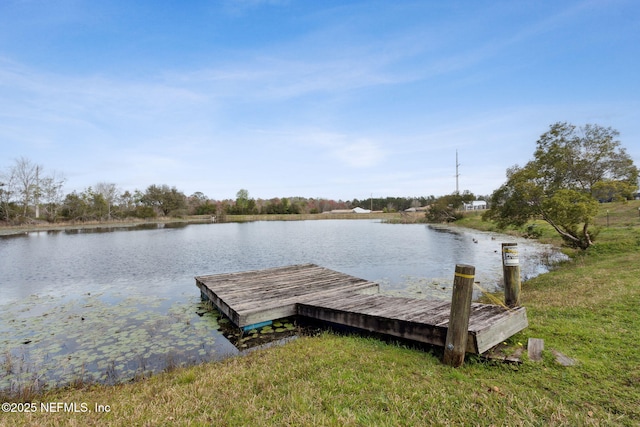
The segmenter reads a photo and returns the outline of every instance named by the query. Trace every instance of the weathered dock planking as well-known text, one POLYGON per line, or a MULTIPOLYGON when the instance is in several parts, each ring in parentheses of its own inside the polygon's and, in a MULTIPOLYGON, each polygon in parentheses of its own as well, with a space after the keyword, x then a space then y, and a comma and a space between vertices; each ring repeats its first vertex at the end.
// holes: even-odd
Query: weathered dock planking
POLYGON ((379 287, 377 283, 341 273, 312 264, 298 265, 237 273, 230 273, 196 277, 196 283, 202 295, 214 303, 236 326, 243 328, 271 320, 297 315, 297 304, 312 299, 327 297, 348 291, 356 291, 364 293, 379 293, 379 287))
MULTIPOLYGON (((451 302, 395 297, 380 295, 360 295, 354 294, 347 298, 341 297, 324 300, 312 300, 298 305, 298 315, 366 330, 391 336, 444 347, 446 338, 451 307, 451 302)), ((519 307, 511 310, 495 305, 472 303, 468 331, 467 352, 480 354, 485 352, 528 326, 525 307, 519 307)))
MULTIPOLYGON (((379 284, 311 264, 306 264, 237 273, 231 273, 196 277, 196 283, 204 297, 210 300, 238 327, 244 328, 267 321, 297 315, 433 345, 444 346, 452 303, 445 301, 404 298, 379 295, 379 284)), ((471 308, 467 352, 481 354, 528 326, 525 307, 518 307, 508 310, 500 306, 474 303, 471 308)))

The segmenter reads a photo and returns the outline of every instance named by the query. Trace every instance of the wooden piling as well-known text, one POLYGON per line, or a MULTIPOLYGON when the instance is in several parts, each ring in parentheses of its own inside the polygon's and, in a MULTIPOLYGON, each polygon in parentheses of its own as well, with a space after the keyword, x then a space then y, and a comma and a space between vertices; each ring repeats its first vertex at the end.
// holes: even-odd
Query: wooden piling
POLYGON ((475 275, 475 267, 470 265, 458 264, 455 269, 452 300, 449 322, 448 326, 443 359, 443 363, 453 367, 460 367, 464 362, 465 353, 467 348, 469 318, 470 316, 473 286, 475 275))
POLYGON ((517 243, 502 243, 502 251, 503 271, 505 295, 505 305, 511 309, 520 305, 520 291, 521 287, 520 276, 520 270, 518 254, 517 243))

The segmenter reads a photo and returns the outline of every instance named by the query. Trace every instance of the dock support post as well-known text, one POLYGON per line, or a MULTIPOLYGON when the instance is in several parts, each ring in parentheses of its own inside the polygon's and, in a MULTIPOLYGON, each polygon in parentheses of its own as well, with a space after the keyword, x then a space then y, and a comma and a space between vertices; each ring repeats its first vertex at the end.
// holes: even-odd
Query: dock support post
POLYGON ((511 309, 520 305, 520 291, 521 287, 520 278, 520 269, 518 255, 517 243, 502 243, 504 287, 505 293, 505 305, 511 309))
POLYGON ((475 267, 470 265, 458 264, 455 270, 451 308, 449 322, 445 344, 443 363, 453 367, 458 367, 463 364, 467 346, 469 321, 475 272, 475 267))

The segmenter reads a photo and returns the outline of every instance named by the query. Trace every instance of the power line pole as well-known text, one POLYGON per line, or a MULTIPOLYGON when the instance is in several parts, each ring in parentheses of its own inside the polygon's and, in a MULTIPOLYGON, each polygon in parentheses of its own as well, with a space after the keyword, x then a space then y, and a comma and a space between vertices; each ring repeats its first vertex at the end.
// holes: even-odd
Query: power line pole
POLYGON ((459 194, 459 175, 460 177, 459 171, 459 167, 460 165, 458 161, 458 152, 456 149, 456 172, 455 176, 456 180, 456 194, 459 194))

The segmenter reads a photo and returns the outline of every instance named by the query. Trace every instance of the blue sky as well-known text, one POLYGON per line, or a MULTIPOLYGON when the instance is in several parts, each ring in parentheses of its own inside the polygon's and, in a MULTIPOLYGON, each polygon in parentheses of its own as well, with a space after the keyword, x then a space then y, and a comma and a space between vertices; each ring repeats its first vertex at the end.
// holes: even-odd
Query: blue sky
POLYGON ((613 127, 636 164, 640 165, 640 3, 635 0, 569 1, 331 1, 257 0, 183 1, 1 0, 0 11, 0 169, 10 166, 16 158, 25 157, 66 177, 65 192, 80 191, 99 182, 114 183, 123 190, 143 189, 152 184, 175 186, 188 195, 199 190, 214 199, 233 198, 242 187, 254 198, 297 196, 342 199, 394 196, 439 196, 455 191, 455 154, 459 154, 460 189, 488 195, 505 181, 506 168, 531 160, 537 138, 557 121, 613 127))

